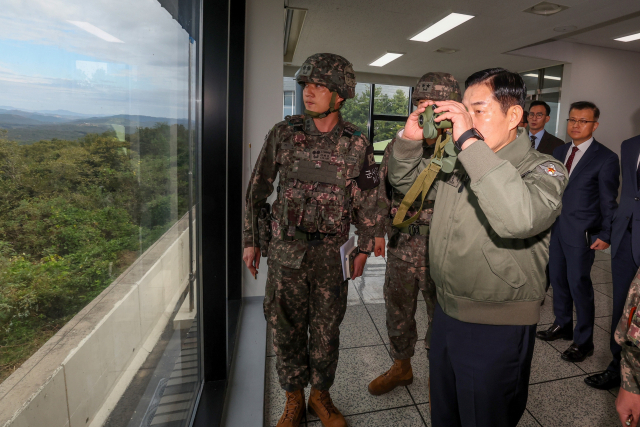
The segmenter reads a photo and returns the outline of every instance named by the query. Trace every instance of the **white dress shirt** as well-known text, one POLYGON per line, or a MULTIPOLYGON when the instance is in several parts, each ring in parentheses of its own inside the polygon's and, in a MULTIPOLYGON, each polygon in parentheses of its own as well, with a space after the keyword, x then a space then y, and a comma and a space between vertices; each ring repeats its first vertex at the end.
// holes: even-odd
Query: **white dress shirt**
POLYGON ((577 146, 572 142, 570 147, 565 158, 564 164, 566 165, 569 158, 573 150, 573 147, 577 147, 578 149, 575 154, 571 167, 569 174, 570 177, 577 165, 584 154, 593 142, 593 136, 590 139, 577 146))
POLYGON ((533 135, 536 139, 535 140, 535 149, 537 150, 541 141, 542 137, 544 136, 545 130, 544 128, 535 134, 532 134, 530 130, 529 133, 530 140, 533 135))

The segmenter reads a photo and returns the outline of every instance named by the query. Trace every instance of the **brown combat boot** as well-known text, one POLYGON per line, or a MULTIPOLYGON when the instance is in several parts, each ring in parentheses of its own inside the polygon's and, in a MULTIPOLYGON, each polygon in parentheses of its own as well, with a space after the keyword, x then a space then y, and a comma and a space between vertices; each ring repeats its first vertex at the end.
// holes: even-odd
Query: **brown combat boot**
POLYGON ((404 386, 412 384, 413 380, 412 368, 411 366, 410 359, 405 359, 403 360, 395 360, 391 368, 386 372, 372 381, 368 387, 369 393, 376 396, 388 393, 398 386, 404 386))
POLYGON ((304 391, 303 389, 293 392, 286 392, 287 399, 285 405, 284 411, 276 426, 277 427, 299 427, 305 411, 304 399, 305 401, 304 391))
POLYGON ((322 423, 324 427, 347 427, 346 419, 343 416, 333 404, 328 390, 324 391, 320 391, 312 387, 308 402, 309 413, 318 417, 322 423))

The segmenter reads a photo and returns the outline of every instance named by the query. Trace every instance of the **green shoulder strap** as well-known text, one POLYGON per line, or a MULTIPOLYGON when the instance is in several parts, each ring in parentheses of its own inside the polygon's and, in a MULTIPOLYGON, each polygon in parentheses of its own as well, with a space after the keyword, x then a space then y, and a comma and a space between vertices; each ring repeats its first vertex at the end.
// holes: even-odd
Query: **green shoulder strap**
POLYGON ((427 168, 423 170, 404 197, 393 220, 393 227, 403 228, 408 226, 418 219, 428 192, 443 164, 442 161, 444 154, 444 147, 451 140, 451 135, 447 133, 447 138, 443 141, 441 136, 437 138, 434 154, 427 168), (407 220, 403 221, 409 209, 422 192, 422 201, 420 207, 416 214, 407 220))

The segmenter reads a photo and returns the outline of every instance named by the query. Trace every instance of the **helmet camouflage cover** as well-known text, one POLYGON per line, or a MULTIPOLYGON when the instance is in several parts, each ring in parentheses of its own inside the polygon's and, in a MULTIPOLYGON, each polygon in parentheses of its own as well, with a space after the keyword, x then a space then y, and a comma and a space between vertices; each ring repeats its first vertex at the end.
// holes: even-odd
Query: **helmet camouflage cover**
POLYGON ((450 74, 442 72, 431 72, 422 76, 418 81, 412 95, 412 103, 417 106, 419 100, 426 99, 437 101, 452 100, 460 102, 461 96, 459 86, 457 80, 450 74))
POLYGON ((300 84, 311 83, 320 84, 327 87, 331 92, 337 92, 340 97, 346 99, 354 98, 355 94, 356 79, 352 64, 340 55, 327 53, 320 53, 309 56, 295 75, 296 81, 300 84))

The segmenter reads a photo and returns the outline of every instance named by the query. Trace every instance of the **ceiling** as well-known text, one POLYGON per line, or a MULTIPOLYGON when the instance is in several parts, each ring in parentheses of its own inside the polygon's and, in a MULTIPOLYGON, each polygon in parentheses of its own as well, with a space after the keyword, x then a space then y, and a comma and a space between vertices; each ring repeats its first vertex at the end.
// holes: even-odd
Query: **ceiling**
POLYGON ((322 0, 285 0, 288 6, 308 10, 291 65, 300 66, 307 57, 317 52, 330 52, 340 54, 353 63, 356 72, 418 77, 429 71, 443 71, 452 73, 460 82, 477 70, 493 67, 502 67, 519 72, 558 64, 554 61, 509 55, 508 52, 527 46, 555 39, 640 52, 640 41, 626 43, 616 42, 612 38, 640 32, 640 0, 560 0, 556 2, 569 8, 549 17, 522 12, 540 2, 540 0, 475 0, 322 0), (412 41, 408 39, 452 12, 474 15, 473 19, 427 43, 412 41), (388 51, 405 53, 405 55, 383 67, 372 67, 368 65, 388 51), (560 33, 552 29, 563 26, 576 26, 570 33, 560 33), (434 52, 440 48, 460 49, 455 54, 445 54, 434 52))

